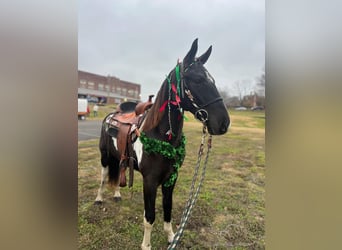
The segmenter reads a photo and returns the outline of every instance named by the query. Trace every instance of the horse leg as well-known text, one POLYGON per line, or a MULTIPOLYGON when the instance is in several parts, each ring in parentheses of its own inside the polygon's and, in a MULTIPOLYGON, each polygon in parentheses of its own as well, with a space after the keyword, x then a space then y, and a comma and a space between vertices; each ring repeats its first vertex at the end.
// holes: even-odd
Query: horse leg
POLYGON ((155 204, 157 189, 157 185, 152 183, 154 182, 152 181, 144 179, 143 191, 144 195, 144 210, 145 208, 144 215, 144 236, 143 241, 141 245, 142 250, 150 250, 151 248, 151 241, 150 243, 152 228, 153 228, 153 224, 155 220, 155 204))
POLYGON ((97 196, 95 200, 95 204, 102 204, 103 200, 103 196, 104 188, 106 181, 108 175, 108 180, 110 184, 114 186, 114 201, 120 201, 121 197, 119 185, 119 162, 114 156, 110 155, 108 156, 105 151, 104 153, 101 151, 102 156, 101 159, 102 168, 101 173, 101 180, 100 187, 98 190, 97 196))
POLYGON ((168 238, 168 242, 169 244, 172 243, 174 237, 174 233, 172 229, 171 219, 172 205, 172 197, 174 186, 174 185, 170 187, 166 187, 162 186, 163 201, 164 221, 164 230, 166 233, 168 238))
POLYGON ((105 183, 106 179, 108 175, 108 166, 104 166, 106 167, 102 167, 101 172, 101 181, 100 186, 98 190, 97 196, 95 200, 95 204, 100 205, 98 204, 102 204, 103 200, 103 195, 105 183))
POLYGON ((113 156, 112 155, 109 159, 108 163, 109 167, 109 182, 114 188, 114 196, 113 198, 115 202, 121 201, 121 197, 119 183, 120 185, 119 179, 120 173, 120 169, 119 165, 120 161, 116 158, 113 156))
POLYGON ((116 183, 114 186, 114 197, 113 197, 115 202, 121 201, 121 199, 120 188, 119 183, 116 183))

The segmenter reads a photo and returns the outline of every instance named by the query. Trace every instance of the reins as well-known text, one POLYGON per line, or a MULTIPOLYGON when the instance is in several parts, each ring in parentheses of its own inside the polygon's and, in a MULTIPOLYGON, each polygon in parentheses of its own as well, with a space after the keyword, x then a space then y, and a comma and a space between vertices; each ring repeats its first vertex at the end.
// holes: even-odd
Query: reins
POLYGON ((203 121, 203 126, 201 143, 199 148, 198 155, 197 163, 196 164, 188 199, 183 212, 179 227, 174 237, 172 242, 167 249, 170 250, 176 249, 176 247, 179 242, 182 235, 187 222, 189 218, 196 201, 202 185, 204 178, 205 178, 206 168, 212 144, 212 135, 209 136, 207 143, 207 151, 204 163, 201 170, 201 164, 202 156, 204 151, 204 147, 205 139, 208 134, 207 129, 203 121), (201 173, 199 178, 199 172, 201 173), (197 181, 197 186, 196 184, 197 181))

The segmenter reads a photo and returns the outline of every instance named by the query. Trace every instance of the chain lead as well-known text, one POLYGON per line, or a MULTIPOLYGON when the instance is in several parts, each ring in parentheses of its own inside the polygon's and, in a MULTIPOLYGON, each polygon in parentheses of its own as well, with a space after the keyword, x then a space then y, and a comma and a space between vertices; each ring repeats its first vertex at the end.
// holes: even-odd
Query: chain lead
POLYGON ((189 197, 184 209, 179 227, 176 233, 172 242, 167 249, 170 250, 174 250, 179 242, 180 239, 182 235, 186 224, 190 216, 192 209, 194 206, 201 188, 205 175, 206 169, 212 142, 212 136, 210 135, 208 139, 207 148, 207 152, 204 164, 202 168, 201 176, 199 182, 198 179, 198 173, 200 168, 201 162, 204 146, 204 142, 207 135, 207 129, 205 125, 204 124, 202 132, 203 130, 203 132, 201 144, 199 149, 197 162, 195 168, 194 176, 193 177, 189 195, 189 197), (195 183, 198 181, 197 187, 195 192, 194 193, 195 187, 195 183))

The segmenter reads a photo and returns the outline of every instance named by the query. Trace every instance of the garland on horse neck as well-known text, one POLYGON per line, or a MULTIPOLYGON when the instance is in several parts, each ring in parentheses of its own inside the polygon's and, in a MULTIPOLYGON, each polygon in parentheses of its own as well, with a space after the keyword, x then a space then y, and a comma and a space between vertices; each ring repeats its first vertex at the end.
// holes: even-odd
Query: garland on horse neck
POLYGON ((141 131, 140 140, 144 146, 144 151, 149 154, 152 153, 159 154, 169 159, 174 159, 175 161, 174 165, 173 166, 175 170, 171 175, 170 177, 164 184, 165 187, 169 187, 175 184, 175 182, 178 176, 178 171, 185 157, 186 151, 185 152, 186 139, 183 133, 182 135, 181 142, 179 146, 177 147, 173 147, 170 143, 147 137, 145 133, 141 131))

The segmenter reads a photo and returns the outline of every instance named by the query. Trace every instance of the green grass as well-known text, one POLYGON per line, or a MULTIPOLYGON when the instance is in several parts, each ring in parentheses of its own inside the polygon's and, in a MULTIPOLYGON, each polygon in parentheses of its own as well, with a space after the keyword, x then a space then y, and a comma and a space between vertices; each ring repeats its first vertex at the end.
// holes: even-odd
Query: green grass
MULTIPOLYGON (((198 199, 187 225, 180 243, 177 249, 265 249, 265 165, 264 140, 265 112, 238 112, 230 111, 232 124, 227 134, 213 137, 213 148, 209 159, 205 181, 198 199)), ((135 171, 134 180, 134 185, 132 189, 125 188, 121 189, 122 199, 121 203, 116 203, 110 198, 114 195, 109 186, 104 194, 105 202, 102 206, 93 206, 100 180, 100 155, 98 149, 98 140, 90 140, 79 143, 79 182, 78 228, 79 236, 79 249, 139 249, 143 236, 143 214, 142 179, 139 173, 135 171)), ((192 114, 186 114, 189 119, 185 124, 184 131, 188 142, 186 147, 187 153, 184 163, 180 170, 174 193, 173 212, 173 228, 179 223, 188 195, 201 137, 201 124, 193 119, 192 114)), ((161 190, 158 190, 156 205, 156 219, 151 237, 152 249, 167 249, 167 240, 163 230, 163 220, 161 198, 161 190)))

